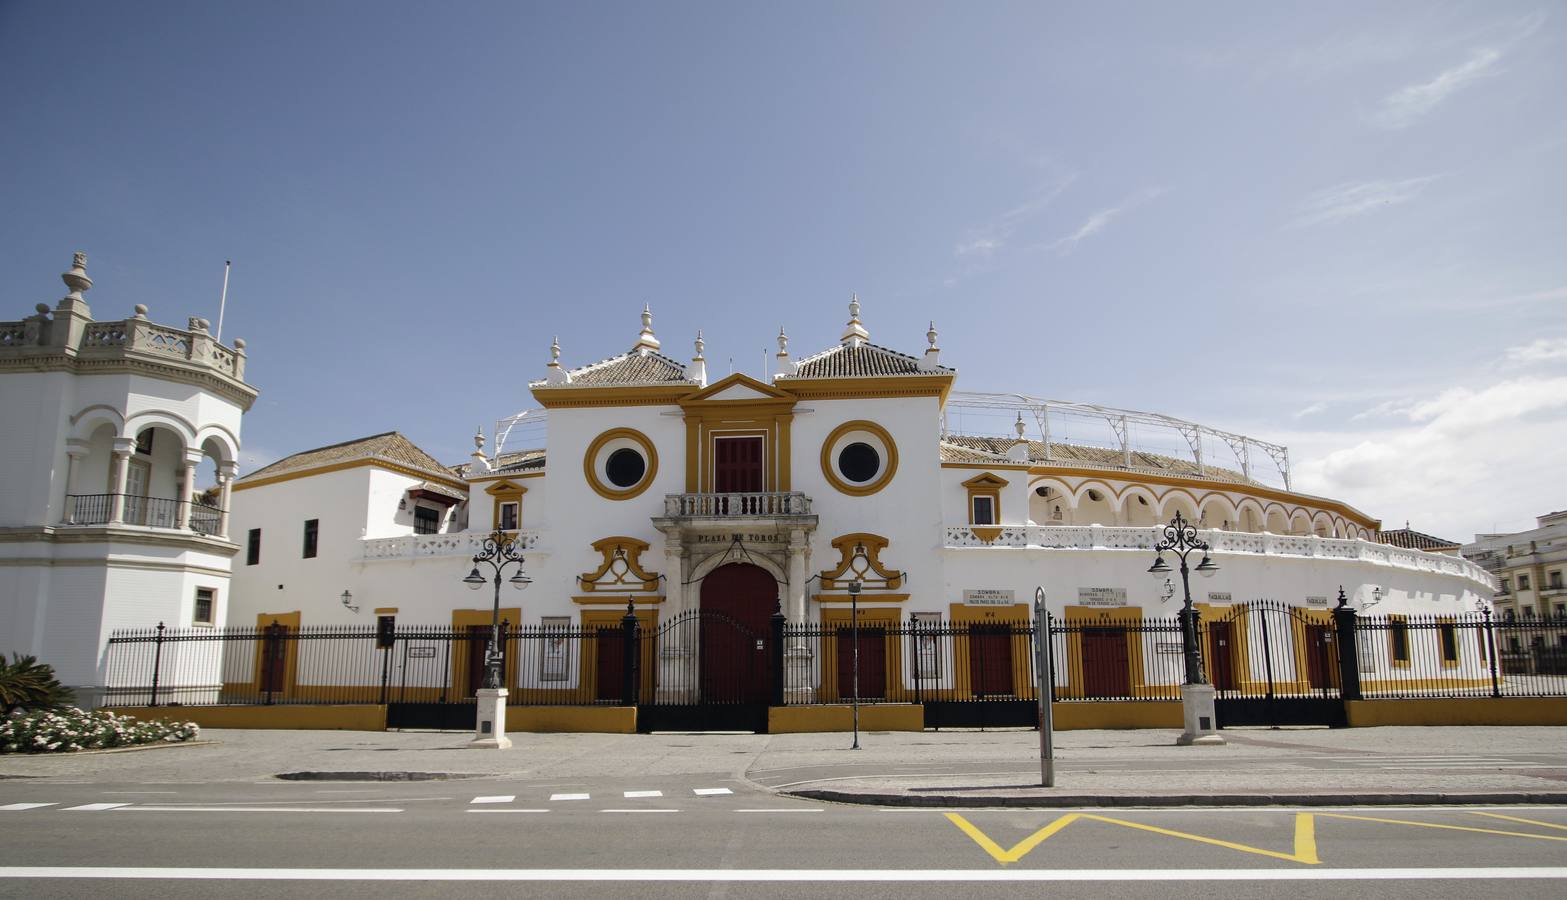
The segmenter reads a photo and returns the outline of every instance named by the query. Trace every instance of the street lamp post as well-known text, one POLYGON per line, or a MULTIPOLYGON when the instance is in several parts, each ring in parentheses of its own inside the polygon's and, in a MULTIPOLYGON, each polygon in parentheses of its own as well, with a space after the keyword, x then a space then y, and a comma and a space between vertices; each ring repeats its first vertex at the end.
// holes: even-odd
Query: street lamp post
POLYGON ((512 745, 505 732, 505 699, 509 694, 502 686, 503 647, 500 625, 500 596, 503 572, 514 563, 517 569, 507 581, 520 591, 532 583, 523 570, 523 556, 513 538, 499 529, 484 539, 480 553, 473 556, 473 569, 461 581, 476 592, 489 581, 479 570, 480 563, 488 565, 493 571, 494 594, 491 635, 485 654, 486 671, 484 688, 477 692, 477 716, 475 736, 468 746, 481 749, 505 749, 512 745))
MULTIPOLYGON (((852 678, 851 687, 852 695, 851 699, 853 738, 851 749, 856 750, 860 749, 859 738, 859 699, 860 695, 859 676, 859 655, 860 651, 857 612, 857 600, 863 586, 862 581, 858 574, 847 586, 851 601, 851 638, 852 642, 851 657, 852 678)), ((859 554, 863 556, 863 549, 857 548, 859 554)))
POLYGON ((1217 730, 1213 687, 1207 682, 1197 635, 1196 616, 1192 601, 1189 578, 1191 570, 1210 578, 1219 568, 1209 556, 1210 545, 1198 538, 1197 529, 1177 511, 1170 523, 1163 526, 1161 539, 1155 544, 1156 560, 1146 571, 1156 579, 1163 579, 1172 571, 1162 554, 1168 550, 1180 558, 1179 573, 1182 579, 1183 605, 1181 612, 1182 649, 1185 673, 1182 691, 1185 730, 1177 742, 1181 744, 1224 744, 1224 740, 1217 730), (1193 569, 1188 567, 1187 556, 1198 550, 1202 551, 1202 559, 1193 569))

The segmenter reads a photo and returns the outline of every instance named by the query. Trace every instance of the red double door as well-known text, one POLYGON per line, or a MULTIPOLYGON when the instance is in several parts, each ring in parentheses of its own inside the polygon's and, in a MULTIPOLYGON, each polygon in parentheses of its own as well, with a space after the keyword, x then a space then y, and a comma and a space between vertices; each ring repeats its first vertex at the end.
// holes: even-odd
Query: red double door
POLYGON ((719 437, 714 439, 714 492, 719 493, 754 493, 764 491, 764 442, 761 436, 748 437, 719 437))
POLYGON ((709 702, 736 703, 766 702, 768 697, 769 669, 766 649, 770 636, 770 620, 778 601, 778 583, 770 573, 754 564, 732 563, 717 568, 703 578, 701 587, 700 672, 702 697, 709 702))

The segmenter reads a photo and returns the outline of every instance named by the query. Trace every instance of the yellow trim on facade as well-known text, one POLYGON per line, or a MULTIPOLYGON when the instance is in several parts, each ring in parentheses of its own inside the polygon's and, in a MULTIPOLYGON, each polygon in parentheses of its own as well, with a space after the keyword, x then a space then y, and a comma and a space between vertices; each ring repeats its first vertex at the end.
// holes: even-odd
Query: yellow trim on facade
POLYGON ((1008 485, 1008 481, 988 472, 962 482, 961 486, 967 490, 967 511, 972 533, 979 539, 987 543, 994 541, 1000 534, 1002 530, 1001 490, 1008 485), (989 497, 992 502, 992 523, 977 524, 974 520, 974 500, 983 497, 989 497))
POLYGON ((570 408, 618 407, 661 405, 674 405, 693 391, 693 384, 674 383, 670 384, 623 386, 588 387, 537 386, 530 389, 534 397, 545 409, 570 408))
POLYGON ((471 476, 468 480, 468 484, 479 484, 491 481, 500 481, 514 479, 520 479, 544 477, 547 473, 543 471, 532 471, 524 473, 498 474, 479 476, 471 476))
POLYGON ((627 593, 608 594, 574 595, 571 599, 575 604, 590 606, 610 606, 624 608, 629 600, 637 606, 655 606, 664 603, 664 596, 656 594, 635 594, 627 593))
POLYGON ((850 580, 843 577, 849 574, 857 549, 863 548, 867 562, 868 571, 861 576, 862 586, 873 590, 879 588, 894 590, 902 586, 904 573, 883 565, 879 554, 890 545, 890 539, 871 533, 859 532, 839 536, 831 541, 831 546, 839 551, 840 557, 835 568, 823 570, 819 573, 820 589, 826 591, 846 589, 850 580))
MULTIPOLYGON (((253 671, 253 690, 260 693, 263 689, 265 629, 273 625, 283 626, 291 633, 297 634, 300 628, 302 617, 301 611, 257 614, 257 630, 263 639, 258 646, 253 671)), ((285 638, 285 654, 282 696, 287 697, 295 691, 298 659, 298 638, 291 639, 285 638)))
POLYGON ((890 433, 883 427, 867 420, 851 420, 840 425, 832 431, 824 441, 820 453, 820 462, 822 473, 830 485, 841 493, 851 496, 862 497, 875 494, 887 486, 896 474, 898 463, 898 448, 890 433), (865 431, 874 435, 883 443, 887 457, 882 470, 875 479, 862 485, 855 485, 843 480, 837 471, 832 451, 837 441, 845 435, 854 431, 865 431))
POLYGON ((1022 471, 1027 472, 1031 470, 1030 464, 1020 463, 1009 464, 1001 459, 993 463, 940 462, 939 467, 946 469, 966 469, 989 470, 999 469, 1013 471, 1022 471))
MULTIPOLYGON (((473 641, 460 638, 454 640, 450 655, 450 684, 457 699, 467 695, 459 693, 467 686, 464 682, 471 661, 470 655, 479 649, 473 641)), ((451 611, 451 627, 454 632, 461 632, 471 627, 492 625, 494 613, 493 609, 455 609, 451 611)), ((513 688, 516 683, 519 643, 518 639, 510 639, 505 648, 502 687, 513 688)), ((522 620, 520 607, 500 607, 499 616, 504 628, 517 628, 522 620)))
POLYGON ((374 608, 374 614, 381 615, 394 615, 399 612, 399 608, 395 607, 374 608))
MULTIPOLYGON (((770 707, 768 711, 768 734, 842 732, 850 731, 853 726, 853 709, 847 705, 810 705, 804 706, 770 707)), ((870 731, 924 731, 924 706, 917 704, 874 703, 860 705, 860 729, 870 731)))
POLYGON ((237 480, 230 489, 235 492, 333 472, 362 467, 373 467, 444 485, 459 490, 466 490, 469 484, 449 475, 443 476, 427 471, 379 459, 358 459, 295 470, 252 480, 237 480))
POLYGON ((955 375, 950 374, 821 378, 784 378, 774 383, 777 387, 801 400, 937 397, 943 406, 952 387, 955 375))
POLYGON ((687 432, 686 488, 687 492, 709 492, 713 490, 714 439, 718 437, 761 436, 766 449, 764 491, 789 491, 791 480, 788 432, 796 402, 794 397, 763 382, 740 373, 735 373, 680 400, 687 432), (712 398, 737 385, 763 396, 729 400, 712 398))
MULTIPOLYGON (((822 639, 822 683, 819 689, 819 700, 828 702, 839 701, 844 698, 838 693, 838 631, 850 628, 856 618, 861 630, 884 628, 888 630, 883 639, 883 672, 886 697, 904 695, 903 672, 903 640, 889 632, 901 622, 901 610, 894 608, 860 608, 856 617, 851 609, 840 607, 824 607, 821 611, 821 619, 824 633, 822 639)), ((865 670, 861 668, 862 687, 865 670)))
POLYGON ((617 501, 635 498, 645 492, 651 485, 656 477, 658 466, 658 456, 653 443, 646 435, 634 429, 622 427, 605 431, 591 442, 584 456, 584 473, 589 486, 602 497, 617 501), (644 453, 646 468, 642 480, 628 488, 620 489, 599 482, 596 464, 597 453, 608 443, 622 437, 638 444, 644 453))
MULTIPOLYGON (((906 593, 860 593, 858 603, 862 610, 874 604, 903 603, 907 601, 911 595, 906 593)), ((852 603, 852 596, 847 593, 824 593, 816 593, 813 598, 819 604, 846 605, 852 603)))
POLYGON ((581 589, 586 592, 596 592, 602 587, 610 591, 631 592, 651 592, 657 590, 659 576, 642 568, 640 556, 650 548, 650 543, 628 536, 611 536, 593 542, 591 548, 602 556, 602 562, 595 571, 581 574, 577 579, 581 589), (623 563, 625 570, 624 574, 617 573, 613 580, 605 580, 617 562, 623 563))

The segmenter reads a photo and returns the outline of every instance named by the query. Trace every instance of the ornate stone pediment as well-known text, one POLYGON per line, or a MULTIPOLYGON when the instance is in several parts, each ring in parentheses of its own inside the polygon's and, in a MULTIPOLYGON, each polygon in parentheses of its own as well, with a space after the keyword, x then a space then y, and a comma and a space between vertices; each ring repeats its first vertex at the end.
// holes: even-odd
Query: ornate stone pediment
POLYGON ((821 591, 846 590, 850 582, 858 578, 864 590, 895 590, 903 585, 904 573, 885 566, 880 559, 880 553, 890 545, 889 539, 870 533, 851 533, 836 538, 830 543, 841 555, 835 568, 820 572, 821 591))
POLYGON ((596 571, 578 576, 580 586, 584 592, 606 591, 621 592, 655 592, 658 588, 659 574, 645 570, 640 563, 640 556, 651 547, 647 542, 625 536, 612 536, 592 543, 593 549, 603 555, 602 563, 596 571))

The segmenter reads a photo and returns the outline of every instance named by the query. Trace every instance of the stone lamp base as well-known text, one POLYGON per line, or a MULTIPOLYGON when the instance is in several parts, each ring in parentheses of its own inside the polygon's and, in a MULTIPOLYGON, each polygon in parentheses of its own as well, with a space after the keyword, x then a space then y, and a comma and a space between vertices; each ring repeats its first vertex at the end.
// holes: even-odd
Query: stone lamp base
POLYGON ((1218 732, 1215 707, 1215 689, 1209 684, 1185 684, 1181 687, 1185 731, 1177 740, 1177 745, 1225 745, 1227 740, 1218 732))
POLYGON ((506 736, 505 723, 507 690, 485 688, 477 691, 477 718, 474 739, 466 746, 471 749, 506 749, 512 746, 511 740, 506 736))

